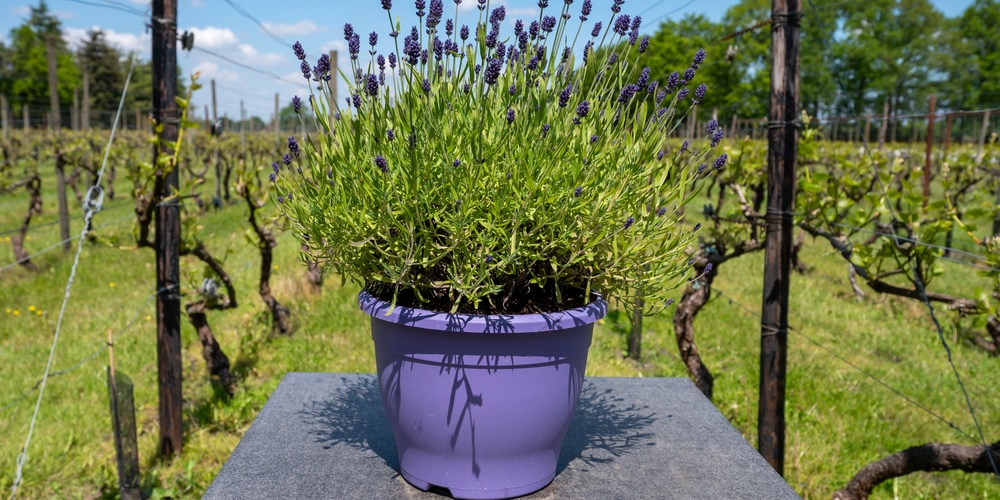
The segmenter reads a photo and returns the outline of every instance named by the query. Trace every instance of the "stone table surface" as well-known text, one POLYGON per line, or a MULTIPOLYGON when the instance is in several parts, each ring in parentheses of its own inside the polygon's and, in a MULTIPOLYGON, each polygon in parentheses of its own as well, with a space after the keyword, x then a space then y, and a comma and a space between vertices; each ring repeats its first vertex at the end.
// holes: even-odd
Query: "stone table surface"
MULTIPOLYGON (((523 499, 794 499, 799 497, 687 378, 587 378, 584 385, 579 406, 563 446, 555 479, 549 486, 523 499)), ((384 413, 374 374, 287 373, 207 491, 204 499, 440 499, 446 496, 413 488, 399 474, 394 440, 384 413)))

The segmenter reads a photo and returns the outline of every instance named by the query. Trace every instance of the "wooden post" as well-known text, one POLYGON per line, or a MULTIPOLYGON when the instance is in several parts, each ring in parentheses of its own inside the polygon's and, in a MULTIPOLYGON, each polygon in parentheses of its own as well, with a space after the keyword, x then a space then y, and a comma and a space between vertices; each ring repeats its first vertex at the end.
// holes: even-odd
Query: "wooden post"
POLYGON ((930 191, 931 169, 931 163, 934 134, 934 127, 936 100, 936 94, 931 94, 929 105, 926 140, 926 149, 925 162, 922 179, 924 200, 923 201, 923 207, 925 208, 929 205, 930 191))
POLYGON ((738 132, 737 128, 738 118, 736 114, 734 114, 731 119, 731 126, 728 132, 729 137, 735 140, 739 140, 738 132))
POLYGON ((768 194, 766 218, 766 239, 761 331, 758 431, 758 450, 768 463, 782 476, 784 471, 785 429, 785 387, 787 364, 787 343, 789 286, 793 223, 796 160, 798 141, 798 133, 795 123, 797 118, 799 93, 799 39, 801 16, 799 0, 772 0, 772 29, 770 115, 768 159, 768 194))
POLYGON ((72 96, 72 105, 70 111, 70 119, 71 123, 70 126, 73 131, 79 130, 78 115, 77 111, 79 104, 79 93, 78 88, 74 88, 72 96))
POLYGON ((89 73, 86 67, 84 67, 83 76, 83 93, 81 119, 82 130, 86 131, 90 129, 90 102, 89 79, 89 73))
POLYGON ((275 95, 274 110, 275 108, 274 121, 274 129, 276 140, 279 144, 281 141, 280 110, 279 107, 279 95, 276 91, 275 95))
MULTIPOLYGON (((48 79, 50 106, 49 127, 56 134, 60 134, 61 130, 57 73, 55 36, 47 35, 46 40, 48 71, 48 79)), ((71 251, 69 219, 64 166, 62 161, 61 152, 57 146, 55 166, 60 234, 60 238, 63 242, 64 251, 71 251)))
POLYGON ((981 161, 983 157, 984 153, 984 149, 985 141, 988 132, 990 120, 991 110, 986 110, 983 115, 982 127, 981 127, 979 140, 978 142, 977 161, 981 161))
POLYGON ((950 147, 952 131, 953 121, 953 113, 949 113, 945 115, 946 119, 946 125, 944 137, 943 151, 946 153, 950 147))
POLYGON ((26 101, 22 106, 23 124, 22 122, 23 130, 27 133, 30 129, 30 115, 29 106, 26 101))
MULTIPOLYGON (((183 448, 182 411, 181 305, 179 264, 181 232, 178 200, 170 198, 179 185, 179 168, 172 168, 163 178, 162 187, 154 198, 160 201, 155 212, 155 235, 157 278, 157 351, 159 390, 159 451, 162 456, 177 456, 183 448)), ((154 148, 154 166, 158 155, 172 153, 171 145, 178 139, 178 108, 175 100, 177 76, 176 53, 177 7, 176 0, 152 0, 152 50, 153 114, 158 126, 162 126, 160 145, 154 148)))
POLYGON ((864 130, 864 136, 862 142, 866 148, 869 147, 870 141, 870 131, 872 116, 870 109, 866 114, 866 118, 864 130))
POLYGON ((4 138, 9 137, 9 104, 5 95, 0 94, 0 121, 2 121, 2 133, 4 138))
POLYGON ((48 80, 50 107, 49 125, 51 130, 55 131, 59 131, 61 126, 57 74, 55 37, 47 34, 46 39, 48 70, 48 80))
MULTIPOLYGON (((218 140, 216 139, 212 141, 215 146, 213 152, 213 159, 215 174, 215 192, 213 202, 216 206, 221 206, 221 188, 222 176, 219 151, 218 148, 218 140)), ((216 84, 214 78, 211 81, 212 105, 212 114, 213 126, 220 127, 218 124, 217 103, 216 84)), ((217 129, 216 136, 222 131, 217 129)))
POLYGON ((636 297, 634 299, 634 307, 633 311, 631 329, 628 341, 628 357, 639 362, 641 355, 641 345, 643 322, 644 299, 642 294, 637 291, 636 297))
POLYGON ((889 102, 887 99, 884 103, 883 112, 881 119, 881 126, 879 132, 879 145, 878 143, 879 150, 884 150, 885 147, 886 137, 888 126, 889 102))

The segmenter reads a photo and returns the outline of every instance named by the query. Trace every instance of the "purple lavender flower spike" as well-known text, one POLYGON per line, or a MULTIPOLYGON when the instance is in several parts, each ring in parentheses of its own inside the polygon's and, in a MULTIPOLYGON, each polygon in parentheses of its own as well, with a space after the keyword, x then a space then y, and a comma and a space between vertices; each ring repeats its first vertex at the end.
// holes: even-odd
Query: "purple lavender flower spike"
POLYGON ((613 30, 617 35, 623 36, 627 34, 629 30, 630 22, 630 17, 627 15, 621 15, 616 18, 613 28, 613 30))
POLYGON ((515 111, 513 108, 509 108, 506 114, 506 119, 508 123, 509 124, 514 123, 513 122, 515 118, 515 111))
POLYGON ((650 39, 648 35, 645 35, 640 42, 638 50, 640 54, 645 52, 648 48, 650 39))
POLYGON ((669 306, 673 304, 674 303, 674 299, 672 298, 668 298, 665 303, 666 306, 669 306))
POLYGON ((376 155, 374 158, 374 164, 381 169, 383 173, 388 173, 389 169, 388 166, 387 161, 382 155, 376 155))
POLYGON ((677 100, 680 101, 684 100, 687 96, 689 92, 689 88, 683 88, 678 92, 677 96, 677 100))
POLYGON ((596 37, 600 34, 602 27, 602 23, 603 22, 600 21, 596 22, 593 28, 591 33, 592 37, 596 37))
POLYGON ((581 196, 583 191, 583 190, 582 186, 578 186, 574 191, 574 196, 577 197, 581 196))
POLYGON ((280 172, 280 168, 278 162, 274 161, 276 162, 272 162, 272 169, 274 172, 276 174, 280 172))
POLYGON ((580 20, 583 22, 587 21, 588 17, 592 10, 592 4, 591 0, 584 0, 583 4, 582 4, 580 20))
POLYGON ((576 109, 576 113, 579 118, 585 118, 588 114, 590 109, 590 105, 589 101, 583 101, 578 104, 576 109))
POLYGON ((377 45, 378 37, 378 33, 374 31, 369 34, 369 45, 373 47, 377 45))
POLYGON ((345 40, 350 40, 350 39, 354 34, 354 30, 353 26, 349 23, 345 23, 343 31, 345 40))
POLYGON ((711 147, 715 147, 720 143, 724 136, 724 132, 723 132, 722 128, 718 128, 711 136, 711 147))
POLYGON ((312 71, 308 62, 304 60, 300 64, 300 69, 303 75, 307 80, 311 78, 312 71))
POLYGON ((568 84, 564 90, 560 93, 558 101, 560 108, 564 108, 568 103, 571 96, 572 90, 572 84, 568 84))
POLYGON ((701 64, 703 63, 706 56, 704 49, 699 49, 699 50, 694 57, 691 67, 693 69, 698 69, 701 64))
POLYGON ((392 4, 391 0, 381 0, 381 4, 383 9, 386 10, 390 10, 392 5, 392 4))
POLYGON ((293 107, 294 112, 298 113, 300 111, 302 104, 301 99, 296 95, 295 97, 294 95, 291 102, 293 107))
POLYGON ((395 138, 395 134, 393 129, 388 129, 386 133, 387 137, 387 138, 389 141, 393 141, 395 138))
POLYGON ((306 60, 306 54, 303 47, 299 41, 296 41, 292 47, 295 55, 297 59, 302 60, 306 60))
POLYGON ((297 157, 299 153, 299 145, 293 135, 288 138, 288 149, 293 155, 297 157))
POLYGON ((270 173, 269 178, 271 182, 275 182, 277 177, 278 176, 274 173, 270 173))
POLYGON ((635 218, 630 216, 625 222, 623 226, 624 226, 624 229, 628 229, 633 225, 635 218))
POLYGON ((707 86, 703 83, 695 88, 694 95, 692 102, 695 104, 699 104, 704 98, 706 94, 707 90, 707 86))
POLYGON ((637 87, 643 88, 647 87, 650 74, 650 67, 645 67, 642 71, 636 83, 637 87))
POLYGON ((724 153, 724 154, 720 155, 715 161, 713 166, 717 170, 721 170, 727 162, 728 158, 728 155, 724 153))
POLYGON ((282 156, 282 160, 285 166, 292 164, 292 158, 290 154, 287 153, 282 156))
POLYGON ((681 81, 681 86, 686 85, 693 80, 695 75, 695 71, 693 68, 689 68, 684 71, 682 80, 681 81))

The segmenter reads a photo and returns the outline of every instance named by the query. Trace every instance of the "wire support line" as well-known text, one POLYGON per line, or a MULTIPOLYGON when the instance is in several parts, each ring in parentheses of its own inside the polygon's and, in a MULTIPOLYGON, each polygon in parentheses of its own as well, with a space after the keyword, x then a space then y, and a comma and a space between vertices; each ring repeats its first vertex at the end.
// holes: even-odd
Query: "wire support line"
POLYGON ((229 0, 224 0, 229 6, 233 8, 236 12, 252 21, 266 34, 271 38, 287 48, 292 47, 289 43, 275 34, 264 26, 261 22, 242 7, 229 0))
MULTIPOLYGON (((945 338, 943 327, 938 319, 934 308, 928 297, 923 283, 915 264, 911 264, 912 268, 912 279, 924 303, 937 330, 939 339, 945 350, 947 358, 957 382, 965 398, 966 404, 982 443, 985 448, 989 451, 989 444, 980 425, 969 395, 954 362, 951 349, 945 338)), ((872 167, 886 205, 893 220, 898 220, 894 209, 890 201, 887 189, 881 178, 877 164, 871 152, 867 137, 865 137, 863 144, 872 167)), ((996 478, 1000 483, 1000 473, 992 453, 986 453, 996 478)), ((890 230, 893 236, 897 236, 894 227, 890 226, 890 230)))
MULTIPOLYGON (((23 478, 23 469, 27 459, 27 455, 47 381, 49 377, 65 314, 75 276, 78 268, 83 248, 83 242, 94 214, 101 209, 100 205, 103 201, 103 191, 99 191, 96 200, 90 196, 94 187, 87 194, 87 201, 85 205, 84 224, 79 237, 77 249, 66 286, 49 354, 26 439, 22 450, 16 459, 16 469, 10 497, 13 500, 16 496, 17 490, 23 478)), ((99 189, 104 173, 110 148, 114 138, 124 105, 134 66, 134 58, 130 57, 128 73, 123 88, 116 116, 112 126, 107 147, 100 171, 95 186, 99 189)))
MULTIPOLYGON (((113 336, 112 343, 121 336, 128 332, 138 319, 142 312, 148 305, 151 300, 159 294, 177 287, 179 285, 173 285, 163 288, 149 295, 136 310, 131 318, 120 331, 113 336)), ((67 368, 49 374, 49 378, 68 374, 76 370, 105 351, 109 347, 107 342, 102 342, 99 348, 89 355, 79 360, 74 364, 67 368)), ((24 399, 40 386, 42 379, 38 379, 30 388, 25 391, 18 397, 12 400, 0 408, 0 415, 16 404, 24 399)))
MULTIPOLYGON (((788 330, 796 333, 811 343, 888 390, 911 405, 943 423, 971 441, 976 443, 977 439, 941 415, 875 376, 842 356, 835 351, 790 325, 788 330)), ((730 295, 713 285, 712 288, 720 298, 724 297, 733 305, 760 319, 760 314, 737 301, 730 295)))
POLYGON ((651 23, 655 23, 681 11, 693 4, 697 0, 689 0, 689 1, 678 7, 673 10, 659 16, 651 21, 651 23))
MULTIPOLYGON (((6 265, 0 269, 0 274, 16 266, 32 259, 37 256, 48 252, 66 243, 71 242, 86 235, 84 234, 78 234, 49 246, 33 254, 6 265)), ((134 218, 133 213, 96 227, 94 230, 112 226, 129 219, 134 218)))
MULTIPOLYGON (((918 245, 964 255, 971 257, 978 261, 982 261, 986 259, 984 256, 955 248, 923 241, 908 237, 897 235, 894 231, 891 235, 895 240, 912 243, 918 245)), ((829 222, 829 224, 848 229, 861 232, 891 236, 883 232, 865 228, 861 228, 835 222, 829 222)), ((991 268, 984 268, 986 269, 995 270, 991 268)))
POLYGON ((200 47, 196 45, 192 49, 205 53, 223 60, 229 63, 259 74, 271 77, 288 83, 299 84, 302 82, 296 81, 283 77, 272 72, 253 67, 242 63, 223 55, 200 47))
MULTIPOLYGON (((29 225, 29 230, 33 229, 37 229, 49 226, 54 225, 60 222, 58 218, 54 220, 32 225, 29 225)), ((114 210, 123 206, 127 206, 132 204, 132 200, 125 200, 123 201, 105 208, 104 210, 109 211, 114 210)), ((2 231, 0 231, 0 237, 19 232, 22 228, 18 227, 2 231)))
POLYGON ((139 16, 144 16, 144 12, 142 10, 114 2, 92 2, 84 0, 66 0, 68 1, 84 5, 105 8, 115 10, 126 13, 139 16))

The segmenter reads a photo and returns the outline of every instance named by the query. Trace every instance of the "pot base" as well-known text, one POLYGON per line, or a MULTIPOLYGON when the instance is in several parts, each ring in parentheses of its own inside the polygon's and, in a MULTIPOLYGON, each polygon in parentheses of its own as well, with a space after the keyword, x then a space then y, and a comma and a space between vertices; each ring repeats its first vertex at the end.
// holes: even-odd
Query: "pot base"
POLYGON ((554 472, 543 479, 521 486, 494 490, 478 489, 466 489, 433 484, 410 474, 405 469, 401 469, 401 474, 404 479, 413 486, 421 490, 426 491, 433 489, 446 490, 453 498, 463 500, 490 500, 521 497, 538 491, 551 483, 555 476, 554 472))

